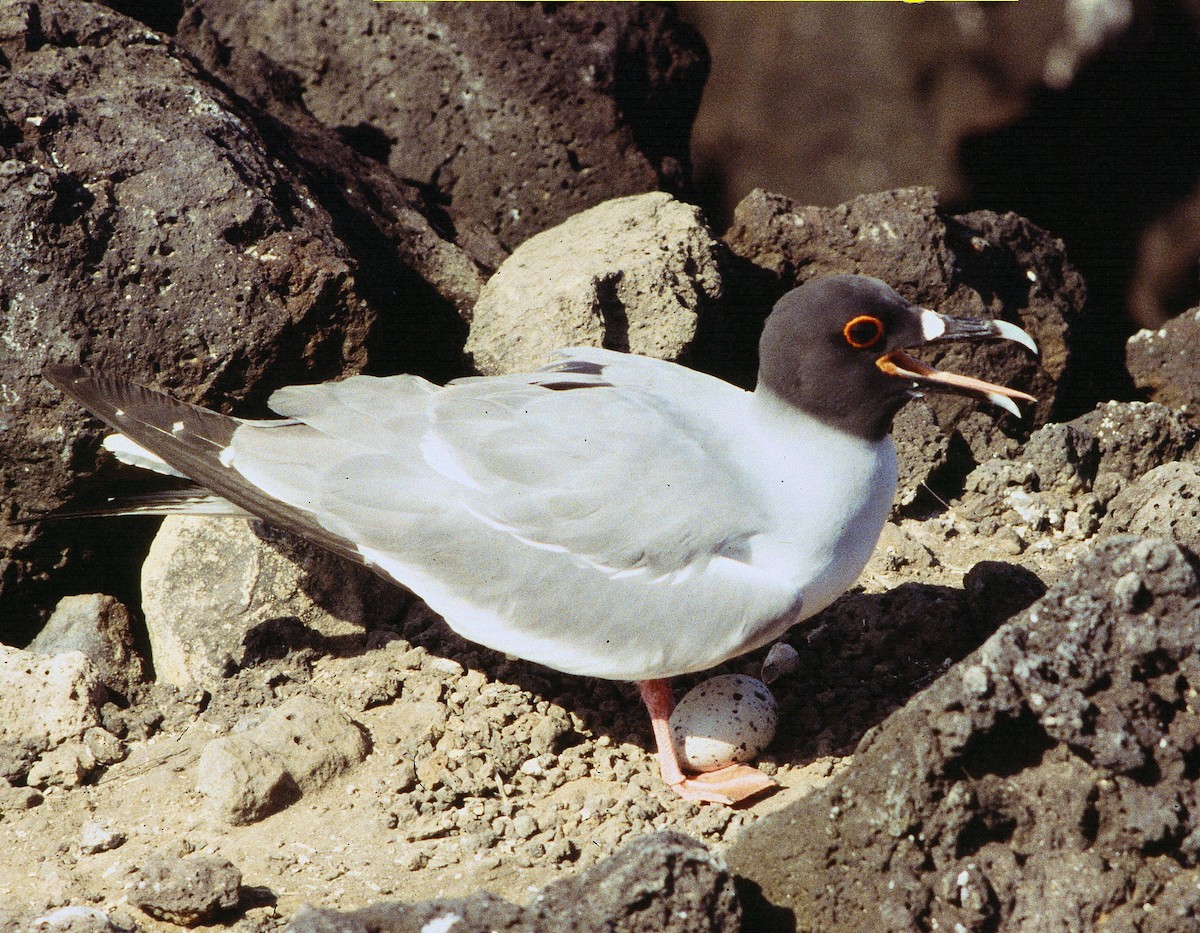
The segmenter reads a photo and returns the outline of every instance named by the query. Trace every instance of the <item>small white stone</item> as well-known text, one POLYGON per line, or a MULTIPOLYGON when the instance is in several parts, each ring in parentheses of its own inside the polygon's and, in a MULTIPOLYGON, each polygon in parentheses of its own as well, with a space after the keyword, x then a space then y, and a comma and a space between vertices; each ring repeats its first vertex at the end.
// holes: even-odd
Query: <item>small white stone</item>
POLYGON ((764 683, 770 684, 782 677, 796 670, 799 665, 799 654, 794 647, 785 642, 777 642, 772 646, 763 662, 761 676, 764 683))
POLYGON ((126 838, 125 834, 118 831, 114 831, 93 820, 86 820, 81 828, 79 840, 80 853, 86 855, 95 854, 117 848, 125 842, 126 838))
POLYGON ((774 738, 778 719, 777 706, 769 688, 760 680, 742 674, 728 674, 715 677, 701 683, 682 698, 670 719, 672 737, 683 766, 696 771, 711 771, 736 763, 749 761, 761 753, 774 738))

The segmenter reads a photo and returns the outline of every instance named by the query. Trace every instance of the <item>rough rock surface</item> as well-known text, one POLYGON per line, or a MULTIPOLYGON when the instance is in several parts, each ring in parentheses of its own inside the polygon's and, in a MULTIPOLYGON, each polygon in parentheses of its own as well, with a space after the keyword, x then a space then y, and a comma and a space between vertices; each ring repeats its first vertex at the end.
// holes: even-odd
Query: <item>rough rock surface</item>
POLYGON ((1192 463, 1173 462, 1156 467, 1120 491, 1110 502, 1100 530, 1102 535, 1123 533, 1163 535, 1168 537, 1200 556, 1200 470, 1192 463))
MULTIPOLYGON (((81 486, 94 461, 95 429, 82 412, 41 380, 40 370, 47 362, 83 361, 182 392, 187 398, 217 404, 233 399, 260 401, 267 384, 303 373, 326 379, 367 363, 366 342, 377 315, 357 292, 349 255, 338 240, 329 217, 302 182, 276 159, 236 105, 157 33, 96 3, 38 0, 4 6, 0 47, 6 66, 0 74, 0 300, 4 353, 0 358, 4 430, 0 430, 0 492, 5 497, 2 519, 48 511, 81 486)), ((18 611, 22 594, 47 601, 44 573, 61 562, 72 537, 60 527, 0 526, 0 596, 18 611)), ((102 560, 105 543, 90 542, 102 560)))
POLYGON ((1195 420, 1200 409, 1200 377, 1197 373, 1196 360, 1196 349, 1200 342, 1200 308, 1194 308, 1170 320, 1157 329, 1143 329, 1131 336, 1126 345, 1125 362, 1136 386, 1152 400, 1172 408, 1177 408, 1195 420))
POLYGON ((158 682, 182 687, 192 685, 213 688, 238 667, 255 661, 254 630, 262 632, 263 649, 269 650, 270 628, 275 620, 294 619, 311 631, 330 638, 349 636, 397 617, 410 597, 374 574, 283 533, 249 521, 198 517, 172 517, 165 520, 148 554, 142 575, 143 607, 158 682))
POLYGON ((179 41, 190 43, 197 25, 203 22, 224 48, 250 46, 298 76, 305 105, 318 120, 356 140, 399 176, 427 189, 456 228, 478 227, 509 251, 532 235, 610 197, 657 189, 680 190, 688 184, 690 126, 709 64, 696 33, 667 8, 638 5, 495 6, 483 18, 470 8, 442 5, 235 2, 203 0, 180 26, 179 41))
POLYGON ((1200 747, 1195 698, 1200 679, 1200 585, 1186 555, 1167 541, 1126 536, 1104 541, 1078 569, 863 741, 848 774, 803 801, 749 828, 728 853, 732 869, 761 887, 765 900, 795 912, 795 929, 826 931, 923 928, 980 930, 1093 929, 1104 917, 1111 926, 1144 930, 1181 930, 1200 920, 1200 876, 1195 868, 1200 837, 1194 765, 1200 747))
POLYGON ((301 793, 284 764, 275 754, 259 745, 252 737, 235 735, 214 739, 209 742, 200 756, 197 768, 196 790, 207 799, 210 810, 220 820, 235 825, 250 823, 282 808, 298 799, 301 793))
POLYGON ((146 679, 145 662, 134 646, 133 621, 128 609, 113 597, 103 594, 88 594, 66 597, 59 601, 45 626, 27 647, 28 652, 45 655, 59 655, 71 651, 81 652, 93 665, 105 686, 118 694, 127 695, 146 679))
POLYGON ((281 158, 299 174, 329 212, 344 244, 357 261, 359 286, 373 294, 383 313, 371 349, 372 363, 402 371, 416 367, 431 375, 460 362, 455 355, 461 348, 462 336, 452 316, 429 294, 430 290, 460 315, 469 311, 484 284, 484 266, 494 266, 505 253, 499 243, 479 230, 457 230, 446 221, 444 208, 429 189, 391 172, 368 143, 371 134, 341 132, 318 121, 305 107, 298 77, 270 58, 244 44, 224 45, 198 7, 190 7, 179 27, 179 36, 207 70, 235 89, 247 104, 247 116, 264 136, 272 139, 281 158), (475 259, 453 240, 457 236, 471 245, 475 259))
POLYGON ((166 855, 148 859, 137 873, 129 900, 150 916, 163 919, 178 925, 189 926, 212 919, 216 913, 237 907, 240 897, 241 872, 227 860, 210 856, 195 855, 181 859, 166 855))
POLYGON ((462 899, 441 899, 413 905, 382 905, 342 914, 333 911, 307 910, 288 927, 291 933, 431 933, 435 930, 453 930, 457 933, 486 933, 500 929, 524 933, 552 933, 566 929, 582 933, 639 933, 650 930, 669 933, 734 933, 742 929, 740 908, 733 879, 721 860, 696 841, 678 833, 666 832, 642 837, 573 879, 558 882, 541 891, 529 906, 520 908, 484 892, 462 899))
POLYGON ((957 473, 961 471, 962 452, 955 456, 956 442, 958 447, 962 447, 963 441, 941 427, 926 398, 908 404, 894 424, 892 434, 897 453, 898 467, 898 483, 894 509, 900 510, 920 500, 923 491, 951 489, 957 485, 957 473))
POLYGON ((100 724, 99 707, 105 696, 105 689, 94 667, 80 652, 74 652, 48 657, 0 645, 0 776, 8 780, 25 777, 33 763, 40 757, 64 747, 64 743, 72 743, 73 747, 81 747, 85 731, 100 724))
POLYGON ((296 696, 284 702, 255 727, 208 743, 198 763, 197 791, 208 798, 214 814, 227 822, 238 824, 254 821, 296 799, 301 793, 315 790, 365 758, 371 747, 363 730, 335 706, 310 697, 296 696))
POLYGON ((1157 403, 1108 401, 1068 423, 1070 427, 1095 438, 1099 460, 1096 466, 1096 474, 1109 473, 1125 481, 1136 479, 1155 466, 1178 459, 1193 459, 1200 439, 1200 429, 1190 422, 1182 411, 1157 403))
POLYGON ((660 191, 603 202, 530 239, 517 248, 485 286, 474 309, 466 349, 480 373, 528 372, 544 364, 553 350, 573 346, 597 346, 675 361, 684 356, 695 340, 700 322, 722 295, 717 244, 697 210, 660 191))

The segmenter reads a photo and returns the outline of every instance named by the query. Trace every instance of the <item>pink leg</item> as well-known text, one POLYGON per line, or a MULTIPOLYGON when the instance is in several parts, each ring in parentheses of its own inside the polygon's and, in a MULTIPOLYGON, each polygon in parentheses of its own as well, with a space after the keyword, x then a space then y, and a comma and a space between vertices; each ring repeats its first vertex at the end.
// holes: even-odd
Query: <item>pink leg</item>
POLYGON ((684 799, 725 804, 736 803, 776 786, 776 782, 758 770, 745 765, 733 765, 714 771, 688 776, 684 774, 671 736, 668 720, 674 708, 674 697, 669 681, 665 680, 638 681, 640 694, 649 712, 663 780, 684 799))

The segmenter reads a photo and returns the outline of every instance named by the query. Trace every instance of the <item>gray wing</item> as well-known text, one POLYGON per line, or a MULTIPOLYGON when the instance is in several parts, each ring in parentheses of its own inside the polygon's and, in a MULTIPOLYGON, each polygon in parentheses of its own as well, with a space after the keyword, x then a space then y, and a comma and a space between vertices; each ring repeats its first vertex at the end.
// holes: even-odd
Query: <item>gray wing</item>
POLYGON ((304 473, 296 471, 296 455, 283 457, 279 434, 241 428, 232 441, 232 464, 269 492, 317 512, 322 522, 353 539, 398 555, 414 548, 425 534, 470 535, 473 526, 502 532, 527 546, 565 552, 612 573, 640 570, 666 575, 714 554, 735 554, 744 541, 768 526, 755 492, 728 455, 729 440, 716 431, 704 406, 736 404, 741 391, 701 375, 653 361, 612 354, 618 366, 636 370, 635 377, 575 358, 539 374, 466 380, 440 389, 413 377, 356 377, 337 383, 284 389, 272 396, 272 407, 342 446, 321 443, 323 462, 304 473), (427 532, 414 526, 418 519, 431 523, 427 532))

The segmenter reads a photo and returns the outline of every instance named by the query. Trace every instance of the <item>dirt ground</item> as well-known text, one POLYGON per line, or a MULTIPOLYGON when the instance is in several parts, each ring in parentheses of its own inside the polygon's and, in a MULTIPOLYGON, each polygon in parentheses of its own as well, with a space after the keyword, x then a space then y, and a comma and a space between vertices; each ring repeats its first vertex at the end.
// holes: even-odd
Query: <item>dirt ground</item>
MULTIPOLYGON (((129 734, 128 756, 83 786, 34 791, 16 787, 0 822, 0 929, 24 929, 64 905, 88 905, 104 911, 117 926, 166 931, 174 925, 149 917, 128 903, 142 864, 152 855, 219 854, 242 871, 241 905, 212 922, 241 931, 282 927, 303 903, 348 910, 384 899, 418 900, 487 890, 521 904, 548 882, 598 862, 635 834, 676 827, 721 850, 749 823, 810 792, 853 761, 848 756, 860 736, 989 633, 963 624, 964 575, 981 561, 1016 563, 1050 584, 1087 544, 1050 529, 1038 536, 985 533, 953 507, 928 519, 890 523, 856 590, 789 635, 800 654, 800 668, 773 684, 781 711, 780 735, 758 763, 780 783, 779 791, 738 809, 691 804, 675 799, 658 782, 647 721, 632 686, 572 678, 499 656, 461 641, 419 604, 412 605, 399 632, 375 639, 376 648, 348 658, 302 650, 240 672, 209 698, 158 689, 123 715, 161 720, 144 740, 129 734), (343 707, 371 738, 367 760, 284 809, 250 825, 232 826, 213 816, 196 787, 197 761, 207 741, 257 724, 265 709, 296 693, 321 697, 343 707), (121 844, 85 855, 82 842, 106 829, 121 844)), ((759 674, 763 652, 727 665, 725 669, 759 674)))

